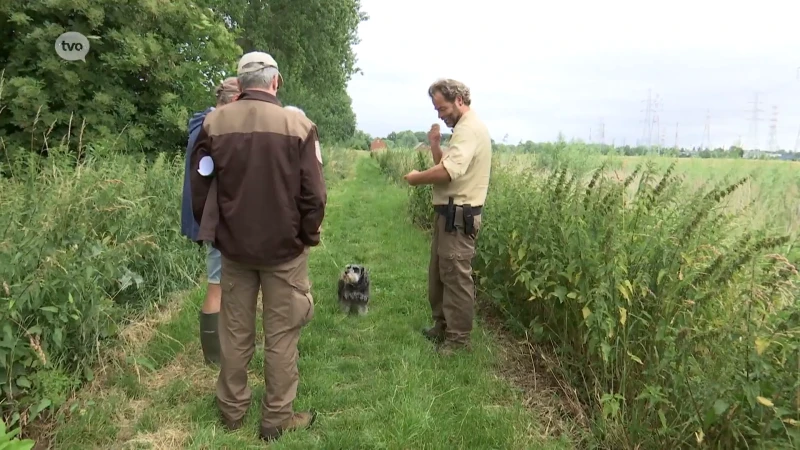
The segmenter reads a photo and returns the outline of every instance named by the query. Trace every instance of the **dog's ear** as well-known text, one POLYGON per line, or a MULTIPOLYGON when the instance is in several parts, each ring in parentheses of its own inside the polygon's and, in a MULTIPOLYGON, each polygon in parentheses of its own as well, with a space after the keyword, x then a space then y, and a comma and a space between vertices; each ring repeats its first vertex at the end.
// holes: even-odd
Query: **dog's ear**
POLYGON ((369 274, 367 268, 362 266, 361 269, 361 284, 366 286, 369 282, 369 274))

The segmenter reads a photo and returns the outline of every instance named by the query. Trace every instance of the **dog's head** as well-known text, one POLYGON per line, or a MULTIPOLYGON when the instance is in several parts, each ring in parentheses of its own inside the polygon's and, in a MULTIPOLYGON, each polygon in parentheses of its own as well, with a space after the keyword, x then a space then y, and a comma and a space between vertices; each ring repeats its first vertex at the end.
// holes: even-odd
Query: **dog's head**
POLYGON ((361 265, 355 264, 348 264, 343 271, 342 278, 346 283, 351 284, 361 284, 366 281, 368 276, 366 268, 361 265))

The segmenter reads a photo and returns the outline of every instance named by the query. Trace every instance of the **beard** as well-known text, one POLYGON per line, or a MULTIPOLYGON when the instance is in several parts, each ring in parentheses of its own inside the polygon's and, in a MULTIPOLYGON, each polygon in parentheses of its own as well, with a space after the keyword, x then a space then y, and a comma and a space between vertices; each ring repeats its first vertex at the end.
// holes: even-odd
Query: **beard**
POLYGON ((454 128, 456 124, 457 124, 461 117, 461 115, 459 112, 455 111, 454 113, 449 116, 445 117, 442 119, 449 128, 454 128))

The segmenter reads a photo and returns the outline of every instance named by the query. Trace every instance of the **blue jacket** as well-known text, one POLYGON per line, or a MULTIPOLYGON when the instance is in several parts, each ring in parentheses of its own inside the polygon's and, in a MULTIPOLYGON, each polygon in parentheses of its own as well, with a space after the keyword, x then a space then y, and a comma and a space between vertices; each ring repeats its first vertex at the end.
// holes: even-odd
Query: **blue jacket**
POLYGON ((194 242, 196 242, 199 229, 199 224, 194 220, 191 199, 191 191, 189 171, 191 156, 195 143, 206 115, 215 109, 213 106, 201 112, 196 113, 188 120, 188 132, 189 136, 186 150, 184 174, 184 179, 182 195, 181 216, 181 230, 182 234, 194 242))

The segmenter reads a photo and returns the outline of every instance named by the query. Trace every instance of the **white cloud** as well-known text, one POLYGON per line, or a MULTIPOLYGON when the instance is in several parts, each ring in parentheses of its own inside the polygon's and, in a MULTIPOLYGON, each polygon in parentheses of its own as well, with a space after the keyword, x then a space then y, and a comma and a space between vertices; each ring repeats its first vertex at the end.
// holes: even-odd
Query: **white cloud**
POLYGON ((632 0, 535 2, 505 0, 481 1, 408 0, 402 3, 374 0, 362 0, 362 7, 371 17, 358 29, 361 42, 355 49, 363 75, 356 75, 349 87, 360 128, 378 137, 403 129, 426 130, 438 120, 427 96, 427 86, 438 77, 458 78, 471 86, 475 110, 485 119, 496 141, 508 133, 510 142, 522 140, 553 140, 560 130, 567 135, 587 139, 591 128, 595 138, 601 122, 605 124, 605 140, 632 144, 642 135, 645 103, 649 88, 661 98, 663 106, 659 114, 667 145, 674 144, 675 124, 679 123, 679 143, 684 146, 701 145, 707 109, 710 113, 711 144, 729 146, 739 138, 749 147, 751 103, 756 91, 762 92, 758 137, 761 148, 767 147, 772 105, 778 105, 778 144, 792 150, 800 124, 800 81, 795 78, 800 64, 800 40, 797 36, 795 8, 788 1, 740 2, 701 0, 679 0, 657 4, 632 0))

